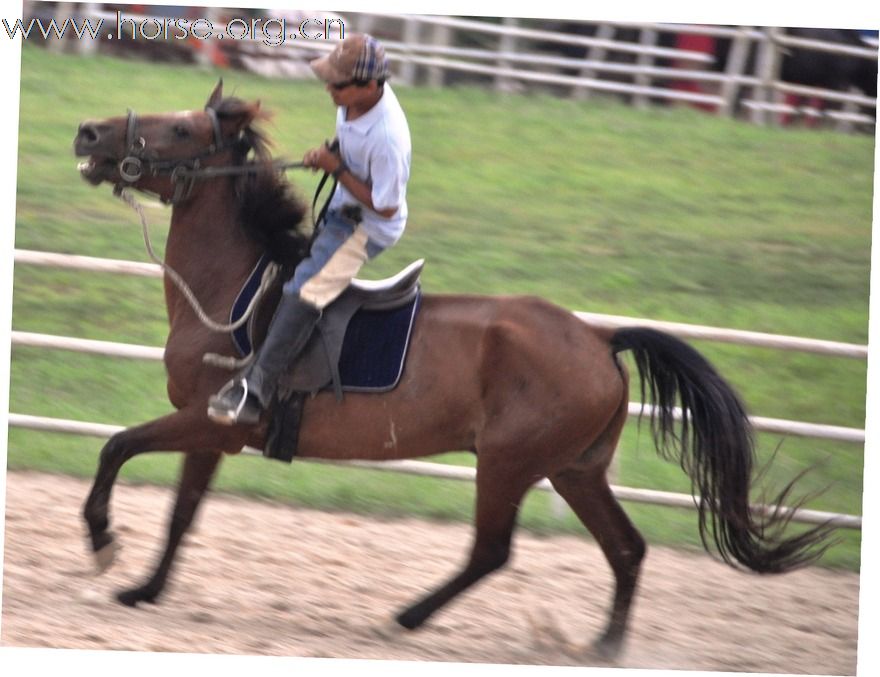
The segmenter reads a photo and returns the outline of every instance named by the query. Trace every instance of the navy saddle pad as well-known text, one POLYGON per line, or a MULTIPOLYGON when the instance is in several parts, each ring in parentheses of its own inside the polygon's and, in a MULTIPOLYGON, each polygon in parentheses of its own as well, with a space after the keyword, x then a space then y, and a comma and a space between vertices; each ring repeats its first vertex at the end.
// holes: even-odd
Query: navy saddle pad
POLYGON ((401 376, 414 322, 419 307, 421 296, 420 292, 407 304, 391 310, 373 310, 361 309, 354 314, 347 327, 339 363, 339 373, 343 390, 355 392, 380 392, 392 389, 396 386, 401 376))

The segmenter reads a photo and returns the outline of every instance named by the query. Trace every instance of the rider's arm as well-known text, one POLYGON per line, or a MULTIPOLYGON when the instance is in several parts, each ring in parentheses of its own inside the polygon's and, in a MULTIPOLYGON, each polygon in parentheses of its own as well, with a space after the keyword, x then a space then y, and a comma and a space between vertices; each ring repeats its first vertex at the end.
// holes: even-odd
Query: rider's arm
POLYGON ((378 209, 373 205, 372 187, 359 179, 345 167, 340 156, 324 145, 306 153, 303 159, 304 164, 315 169, 319 169, 335 175, 338 181, 360 202, 384 218, 390 218, 398 211, 399 205, 378 209))
POLYGON ((377 209, 373 204, 372 197, 372 188, 353 175, 346 167, 341 167, 340 161, 340 170, 336 176, 337 179, 357 200, 385 218, 390 218, 397 212, 399 207, 395 206, 390 208, 377 209))

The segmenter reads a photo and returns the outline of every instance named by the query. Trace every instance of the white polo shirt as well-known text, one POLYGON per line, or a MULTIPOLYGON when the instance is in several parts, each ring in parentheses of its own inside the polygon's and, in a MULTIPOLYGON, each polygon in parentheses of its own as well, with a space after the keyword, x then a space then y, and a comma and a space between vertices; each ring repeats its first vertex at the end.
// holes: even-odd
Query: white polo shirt
POLYGON ((371 198, 376 209, 399 208, 389 219, 359 202, 340 182, 329 205, 329 209, 339 209, 347 205, 361 205, 363 214, 362 224, 370 239, 384 248, 395 243, 403 234, 407 217, 406 188, 410 173, 411 155, 411 141, 407 120, 395 94, 386 82, 382 97, 368 112, 351 122, 345 120, 346 108, 341 106, 337 110, 336 134, 340 144, 341 156, 353 175, 371 187, 371 198))

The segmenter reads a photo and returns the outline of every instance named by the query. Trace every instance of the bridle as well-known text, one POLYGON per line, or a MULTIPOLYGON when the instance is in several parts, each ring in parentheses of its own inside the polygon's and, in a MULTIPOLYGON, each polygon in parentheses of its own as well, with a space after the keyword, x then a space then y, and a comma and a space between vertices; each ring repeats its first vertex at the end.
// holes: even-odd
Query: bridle
MULTIPOLYGON (((212 167, 201 167, 201 160, 233 148, 245 155, 251 146, 241 130, 234 138, 225 141, 222 136, 221 128, 216 109, 206 105, 205 110, 212 122, 213 142, 204 151, 184 158, 157 160, 148 158, 145 139, 137 134, 137 113, 129 108, 126 126, 126 155, 117 163, 121 181, 116 183, 113 193, 119 196, 123 188, 131 186, 142 178, 145 173, 150 176, 169 175, 174 191, 171 198, 159 197, 163 203, 176 205, 191 195, 195 181, 226 176, 238 176, 265 171, 280 172, 290 169, 307 167, 302 161, 293 162, 278 160, 270 162, 248 162, 226 166, 212 167)), ((317 234, 318 226, 326 212, 337 185, 337 178, 333 176, 333 184, 321 211, 316 211, 317 203, 330 175, 325 173, 317 186, 312 203, 313 224, 314 228, 313 239, 317 234)), ((338 139, 325 143, 334 153, 339 151, 338 139)))
POLYGON ((240 144, 243 139, 241 133, 227 142, 223 138, 216 109, 206 105, 205 111, 211 121, 213 130, 213 141, 205 150, 187 157, 158 160, 150 157, 144 137, 138 134, 138 116, 134 110, 129 109, 126 126, 126 147, 125 156, 118 162, 118 170, 121 181, 116 186, 117 192, 124 187, 134 184, 146 175, 151 176, 169 175, 175 190, 170 199, 163 199, 163 202, 178 203, 188 197, 192 190, 193 184, 200 166, 201 160, 223 152, 240 144))
POLYGON ((251 162, 221 167, 201 167, 201 160, 234 148, 245 154, 251 148, 242 130, 233 138, 224 141, 217 112, 213 107, 206 106, 204 110, 211 120, 213 131, 213 141, 204 151, 185 157, 159 160, 150 158, 145 139, 138 134, 138 116, 134 110, 129 109, 126 126, 126 154, 117 164, 120 179, 115 188, 117 195, 124 187, 131 186, 146 175, 153 177, 168 175, 175 190, 170 198, 160 198, 163 203, 177 204, 186 199, 191 193, 196 180, 225 176, 236 176, 263 171, 281 171, 292 168, 302 168, 304 163, 276 161, 268 163, 251 162))
MULTIPOLYGON (((145 140, 137 131, 137 114, 129 108, 126 126, 126 154, 117 164, 120 180, 114 186, 114 193, 138 213, 148 254, 180 290, 204 325, 213 331, 226 333, 235 330, 247 321, 259 301, 270 287, 278 273, 279 266, 273 263, 266 267, 259 288, 245 311, 237 321, 227 324, 215 323, 203 309, 190 288, 178 273, 157 256, 152 246, 144 210, 128 190, 145 175, 154 176, 169 175, 174 188, 171 198, 159 197, 163 203, 175 205, 189 197, 196 180, 225 176, 237 176, 264 171, 280 172, 292 168, 306 168, 304 162, 249 162, 227 166, 201 167, 200 160, 231 149, 237 150, 244 157, 252 146, 242 130, 230 140, 224 140, 216 110, 206 105, 205 110, 211 120, 213 129, 213 143, 203 151, 184 158, 158 160, 149 158, 145 140)), ((337 179, 333 176, 333 186, 319 216, 315 217, 315 208, 322 190, 330 175, 326 171, 317 188, 312 205, 314 230, 312 236, 312 243, 318 233, 320 221, 327 209, 337 184, 337 179)), ((241 362, 213 354, 204 355, 205 362, 233 370, 242 366, 241 362)), ((334 140, 328 147, 338 152, 338 142, 334 140)))

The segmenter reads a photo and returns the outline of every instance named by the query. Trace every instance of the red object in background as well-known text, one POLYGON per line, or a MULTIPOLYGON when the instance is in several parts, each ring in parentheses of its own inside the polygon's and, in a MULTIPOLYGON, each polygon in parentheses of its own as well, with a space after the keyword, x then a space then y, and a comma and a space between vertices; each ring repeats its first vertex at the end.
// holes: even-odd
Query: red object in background
MULTIPOLYGON (((805 97, 790 93, 784 95, 784 103, 797 109, 802 106, 808 106, 821 113, 825 106, 825 101, 820 97, 805 97)), ((810 128, 819 126, 819 118, 812 115, 806 115, 800 112, 792 113, 785 112, 780 115, 780 123, 786 126, 795 123, 798 119, 802 119, 804 126, 810 128)))
MULTIPOLYGON (((676 35, 675 49, 678 49, 715 55, 716 41, 714 37, 706 35, 681 33, 676 35)), ((671 87, 678 91, 702 93, 703 89, 699 83, 692 80, 674 80, 671 87)), ((684 69, 706 68, 704 64, 699 64, 682 59, 673 60, 673 67, 684 69)), ((716 112, 716 106, 710 103, 688 102, 692 106, 708 112, 716 112)))
POLYGON ((205 54, 212 65, 218 68, 229 68, 229 59, 220 47, 216 38, 200 39, 193 37, 191 34, 187 39, 187 45, 191 48, 194 53, 201 53, 205 54))
POLYGON ((691 34, 678 34, 676 41, 676 49, 699 52, 710 54, 714 54, 715 50, 715 38, 707 35, 691 34))

